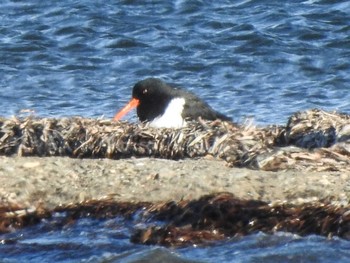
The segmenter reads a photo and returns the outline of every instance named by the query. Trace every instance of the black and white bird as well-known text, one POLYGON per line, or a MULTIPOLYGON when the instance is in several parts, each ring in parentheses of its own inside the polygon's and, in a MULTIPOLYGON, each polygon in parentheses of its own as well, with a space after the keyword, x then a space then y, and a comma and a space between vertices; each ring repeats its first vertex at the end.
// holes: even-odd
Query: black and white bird
POLYGON ((192 93, 178 88, 173 88, 159 79, 155 78, 148 78, 135 84, 132 94, 132 98, 128 104, 120 111, 115 115, 114 120, 119 120, 132 109, 136 107, 139 120, 143 122, 150 122, 150 126, 154 127, 173 128, 180 128, 186 126, 186 120, 196 120, 199 118, 206 120, 214 120, 218 119, 226 121, 230 121, 232 119, 214 110, 205 102, 192 93))

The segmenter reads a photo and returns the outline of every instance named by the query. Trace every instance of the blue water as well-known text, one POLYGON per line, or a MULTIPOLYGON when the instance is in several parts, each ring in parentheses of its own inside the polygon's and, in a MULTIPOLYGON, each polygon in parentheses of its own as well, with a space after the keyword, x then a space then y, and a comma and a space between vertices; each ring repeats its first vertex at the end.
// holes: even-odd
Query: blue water
MULTIPOLYGON (((26 109, 34 110, 36 115, 53 117, 77 115, 110 118, 130 98, 132 86, 138 81, 150 76, 155 76, 193 91, 209 102, 214 108, 240 121, 252 116, 257 124, 285 123, 290 114, 299 110, 317 107, 329 110, 337 110, 350 113, 350 1, 344 1, 174 1, 108 1, 76 1, 2 0, 0 6, 0 103, 0 116, 10 116, 26 109)), ((127 117, 134 122, 134 113, 127 117)))
MULTIPOLYGON (((120 1, 77 1, 1 0, 0 8, 0 116, 24 115, 23 110, 29 110, 37 116, 57 117, 78 115, 88 117, 101 117, 109 118, 130 99, 132 85, 145 77, 155 76, 193 91, 208 102, 216 109, 240 122, 252 117, 257 124, 284 124, 293 112, 314 107, 350 113, 350 1, 315 0, 303 1, 268 1, 260 0, 230 1, 137 1, 130 0, 120 1)), ((59 230, 46 229, 44 224, 10 234, 16 241, 0 245, 0 254, 11 261, 60 261, 67 258, 85 262, 106 261, 117 262, 119 256, 128 261, 167 253, 171 250, 133 245, 128 242, 128 235, 117 227, 112 230, 108 222, 84 220, 77 225, 59 230)), ((349 254, 349 242, 337 239, 329 240, 314 236, 302 238, 286 234, 272 235, 258 234, 244 238, 232 240, 205 248, 187 248, 174 251, 183 258, 198 259, 210 262, 320 262, 346 261, 349 254)), ((135 113, 127 116, 130 121, 136 121, 135 113)))

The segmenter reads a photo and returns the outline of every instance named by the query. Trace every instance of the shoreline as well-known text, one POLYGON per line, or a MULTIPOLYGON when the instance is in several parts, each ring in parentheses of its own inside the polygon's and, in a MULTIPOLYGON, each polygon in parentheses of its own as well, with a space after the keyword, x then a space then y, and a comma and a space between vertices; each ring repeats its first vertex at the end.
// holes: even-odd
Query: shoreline
POLYGON ((151 158, 134 158, 114 160, 110 159, 78 159, 66 157, 10 157, 0 156, 0 190, 2 202, 19 204, 23 207, 35 207, 39 205, 48 208, 95 199, 111 198, 117 201, 148 202, 155 202, 189 200, 196 199, 204 195, 220 192, 229 192, 239 199, 252 200, 259 200, 271 203, 292 203, 297 204, 310 202, 329 201, 338 204, 348 204, 350 199, 350 174, 338 171, 330 172, 300 171, 293 169, 274 172, 231 167, 224 161, 212 158, 171 160, 151 158))
POLYGON ((204 195, 226 192, 233 194, 238 199, 263 201, 269 203, 280 203, 333 202, 339 205, 349 205, 350 197, 350 146, 350 115, 313 109, 293 114, 285 126, 256 127, 251 125, 239 125, 228 122, 216 121, 208 122, 201 120, 189 123, 188 127, 181 129, 154 129, 143 123, 137 124, 107 120, 77 118, 65 118, 57 119, 28 117, 23 119, 15 117, 11 119, 0 118, 1 141, 0 146, 0 196, 3 203, 19 204, 23 207, 41 206, 51 208, 62 205, 106 198, 124 202, 160 202, 198 199, 204 195))

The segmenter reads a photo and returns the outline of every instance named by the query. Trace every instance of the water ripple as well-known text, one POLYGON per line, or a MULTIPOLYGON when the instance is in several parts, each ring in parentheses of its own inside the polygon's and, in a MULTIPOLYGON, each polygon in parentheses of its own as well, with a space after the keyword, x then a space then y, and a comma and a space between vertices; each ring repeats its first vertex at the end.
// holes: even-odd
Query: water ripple
POLYGON ((290 113, 316 106, 329 110, 334 109, 349 112, 349 94, 348 89, 350 66, 348 61, 350 45, 350 24, 349 13, 345 11, 350 7, 348 1, 326 1, 264 2, 253 0, 212 2, 208 1, 183 1, 142 3, 135 1, 122 1, 118 4, 108 0, 102 3, 89 0, 84 2, 68 1, 40 2, 36 0, 22 1, 5 0, 0 11, 1 19, 0 38, 0 100, 8 106, 0 108, 0 114, 8 116, 24 108, 32 108, 43 116, 83 115, 87 117, 96 117, 102 114, 109 118, 129 98, 133 84, 139 80, 151 76, 157 76, 192 90, 209 102, 216 109, 239 120, 252 115, 258 124, 275 123, 285 123, 290 113), (41 97, 48 89, 52 90, 51 98, 41 97), (94 103, 96 90, 100 91, 99 104, 94 103), (50 100, 69 100, 61 103, 51 103, 50 100), (91 87, 90 92, 84 92, 85 87, 91 87), (314 94, 320 94, 316 100, 314 94))

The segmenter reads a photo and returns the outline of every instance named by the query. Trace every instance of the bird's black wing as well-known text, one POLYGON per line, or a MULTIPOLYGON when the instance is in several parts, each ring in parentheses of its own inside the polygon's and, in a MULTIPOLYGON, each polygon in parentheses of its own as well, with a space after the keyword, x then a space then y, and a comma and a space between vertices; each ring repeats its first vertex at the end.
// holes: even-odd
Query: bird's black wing
POLYGON ((194 94, 190 92, 182 90, 179 92, 186 95, 186 99, 182 115, 183 118, 195 119, 195 120, 199 118, 200 116, 202 119, 209 120, 213 120, 220 119, 226 121, 231 121, 232 119, 228 117, 223 114, 216 111, 207 103, 199 98, 194 94))

